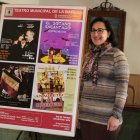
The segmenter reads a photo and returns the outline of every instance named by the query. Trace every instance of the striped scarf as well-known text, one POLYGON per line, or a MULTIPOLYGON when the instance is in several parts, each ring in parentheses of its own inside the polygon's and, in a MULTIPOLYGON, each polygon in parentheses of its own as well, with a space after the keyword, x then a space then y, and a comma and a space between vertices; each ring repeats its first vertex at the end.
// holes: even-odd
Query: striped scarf
POLYGON ((98 77, 98 62, 101 56, 105 53, 111 48, 112 48, 111 44, 109 43, 106 43, 102 44, 103 45, 97 47, 93 47, 90 49, 89 58, 85 65, 84 64, 83 71, 82 80, 85 81, 87 81, 91 79, 93 84, 93 85, 97 85, 98 77))

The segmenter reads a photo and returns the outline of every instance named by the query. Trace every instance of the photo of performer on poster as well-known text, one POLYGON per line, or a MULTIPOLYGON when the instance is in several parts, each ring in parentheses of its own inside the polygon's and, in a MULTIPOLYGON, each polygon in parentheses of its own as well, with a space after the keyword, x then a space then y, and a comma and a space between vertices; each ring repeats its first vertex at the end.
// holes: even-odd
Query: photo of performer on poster
POLYGON ((33 65, 22 64, 6 63, 2 63, 1 61, 0 66, 0 105, 18 107, 29 108, 30 106, 32 91, 33 82, 34 76, 34 72, 35 66, 33 65))
POLYGON ((64 71, 56 71, 55 68, 50 70, 49 68, 40 68, 38 72, 37 73, 37 92, 38 93, 34 94, 33 101, 33 108, 35 109, 39 109, 53 111, 63 111, 64 97, 65 86, 64 85, 64 71))
POLYGON ((18 61, 27 62, 35 62, 36 60, 36 55, 38 46, 38 42, 40 25, 40 21, 26 20, 9 20, 5 19, 3 22, 2 34, 1 36, 0 55, 0 60, 18 61))
POLYGON ((77 65, 78 63, 79 53, 80 45, 81 29, 82 23, 80 22, 62 21, 43 21, 42 24, 41 35, 40 40, 39 57, 38 62, 42 63, 51 64, 60 64, 73 65, 77 65))

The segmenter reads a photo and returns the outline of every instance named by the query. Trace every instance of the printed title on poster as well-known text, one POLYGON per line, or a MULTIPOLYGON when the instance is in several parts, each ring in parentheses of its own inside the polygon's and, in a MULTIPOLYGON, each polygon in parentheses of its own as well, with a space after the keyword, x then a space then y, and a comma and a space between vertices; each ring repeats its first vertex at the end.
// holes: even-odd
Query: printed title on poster
POLYGON ((23 12, 27 13, 25 12, 38 13, 56 13, 71 14, 82 14, 82 11, 81 10, 77 10, 65 9, 53 9, 39 8, 16 8, 15 7, 14 12, 23 12))

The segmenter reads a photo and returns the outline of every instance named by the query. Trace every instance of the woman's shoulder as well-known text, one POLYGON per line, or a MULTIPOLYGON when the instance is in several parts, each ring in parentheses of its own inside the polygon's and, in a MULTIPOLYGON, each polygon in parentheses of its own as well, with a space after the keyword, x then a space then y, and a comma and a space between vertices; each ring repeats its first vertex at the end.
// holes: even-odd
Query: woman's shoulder
POLYGON ((114 56, 123 55, 125 55, 123 51, 118 48, 114 47, 111 47, 113 48, 109 51, 112 51, 114 54, 114 56))
POLYGON ((122 52, 119 48, 115 47, 111 47, 113 48, 111 50, 115 52, 122 52))
POLYGON ((114 61, 117 67, 118 64, 118 66, 123 65, 128 65, 127 59, 123 51, 122 51, 118 48, 112 48, 112 50, 114 54, 114 61))

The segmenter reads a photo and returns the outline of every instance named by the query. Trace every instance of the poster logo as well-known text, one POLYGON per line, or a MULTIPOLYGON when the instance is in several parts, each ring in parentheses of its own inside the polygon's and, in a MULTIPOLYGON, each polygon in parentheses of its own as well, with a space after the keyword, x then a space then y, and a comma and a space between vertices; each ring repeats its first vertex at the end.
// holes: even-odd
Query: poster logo
POLYGON ((5 9, 5 16, 13 16, 13 8, 9 8, 9 7, 5 9))

